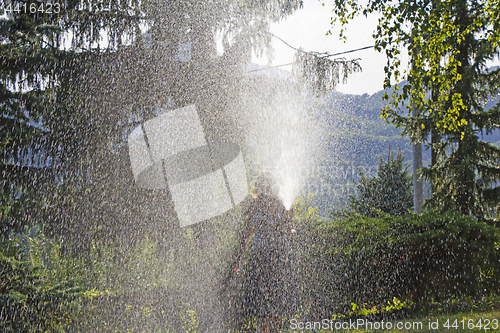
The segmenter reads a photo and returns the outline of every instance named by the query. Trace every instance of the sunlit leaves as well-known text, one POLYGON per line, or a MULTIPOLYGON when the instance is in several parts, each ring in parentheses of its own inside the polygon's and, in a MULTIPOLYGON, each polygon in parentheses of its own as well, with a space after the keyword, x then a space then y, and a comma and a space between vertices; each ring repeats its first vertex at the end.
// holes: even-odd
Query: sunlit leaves
MULTIPOLYGON (((0 324, 0 329, 4 332, 58 331, 70 321, 78 299, 81 295, 82 289, 75 282, 66 277, 54 276, 56 265, 63 265, 67 263, 59 257, 57 251, 49 251, 55 248, 43 244, 44 237, 33 239, 33 231, 25 233, 20 237, 1 244, 0 249, 0 309, 2 313, 2 320, 0 324)), ((68 271, 63 269, 59 273, 68 271)))
POLYGON ((463 101, 464 97, 452 92, 463 79, 461 69, 464 65, 459 56, 464 44, 469 43, 472 35, 481 35, 481 39, 487 41, 493 49, 489 56, 498 51, 499 31, 491 28, 499 25, 498 10, 498 1, 475 1, 467 2, 466 8, 469 12, 469 22, 459 19, 461 13, 456 1, 433 1, 429 0, 417 1, 409 0, 394 2, 384 0, 370 1, 365 8, 354 1, 336 1, 333 10, 334 16, 331 23, 338 22, 345 26, 356 15, 377 12, 381 14, 374 36, 376 42, 375 49, 387 54, 386 78, 384 88, 394 88, 395 93, 391 102, 393 111, 385 115, 387 119, 393 117, 408 101, 422 113, 432 114, 440 129, 463 133, 464 119, 464 112, 470 112, 468 103, 463 101), (407 46, 412 66, 407 71, 401 72, 400 54, 407 46), (399 93, 394 84, 407 80, 411 90, 399 93), (438 98, 430 102, 426 93, 429 89, 433 90, 438 98))

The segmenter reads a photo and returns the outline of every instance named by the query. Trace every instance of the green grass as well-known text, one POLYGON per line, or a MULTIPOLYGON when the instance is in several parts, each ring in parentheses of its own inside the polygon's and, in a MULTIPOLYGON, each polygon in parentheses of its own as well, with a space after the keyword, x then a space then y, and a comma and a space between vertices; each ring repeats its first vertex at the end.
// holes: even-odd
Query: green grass
MULTIPOLYGON (((362 329, 355 329, 345 330, 341 329, 325 330, 315 329, 317 333, 338 332, 364 333, 373 332, 389 332, 393 333, 397 332, 401 333, 405 332, 431 332, 435 333, 448 332, 458 333, 465 332, 500 332, 500 309, 494 311, 470 313, 472 312, 464 312, 455 314, 428 316, 417 318, 391 320, 392 325, 392 329, 375 329, 377 324, 375 320, 370 322, 374 325, 372 330, 363 325, 362 329), (404 325, 412 325, 411 329, 399 329, 395 328, 395 324, 400 322, 404 325), (479 326, 472 329, 468 329, 469 322, 479 326), (488 329, 484 328, 485 320, 490 323, 488 329), (443 327, 447 323, 449 324, 449 328, 443 327), (478 323, 482 323, 482 327, 480 328, 478 323), (452 326, 456 323, 455 327, 452 326), (438 326, 436 328, 436 322, 438 326)), ((301 322, 303 329, 281 331, 282 333, 301 332, 307 332, 311 331, 306 328, 307 323, 301 322)), ((382 325, 379 321, 377 325, 382 325)), ((388 325, 385 321, 383 325, 388 325)), ((346 323, 350 322, 347 319, 346 323)))

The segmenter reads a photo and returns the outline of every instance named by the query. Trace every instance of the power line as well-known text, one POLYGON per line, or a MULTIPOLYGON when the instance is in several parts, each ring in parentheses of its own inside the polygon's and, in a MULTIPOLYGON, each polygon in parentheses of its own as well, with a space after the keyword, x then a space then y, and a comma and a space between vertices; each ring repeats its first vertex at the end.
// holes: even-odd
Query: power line
POLYGON ((270 32, 268 32, 271 36, 277 39, 289 47, 297 51, 301 51, 301 50, 295 47, 294 47, 281 38, 277 36, 270 32))
MULTIPOLYGON (((323 56, 319 57, 320 58, 327 58, 340 55, 351 53, 367 49, 373 48, 375 46, 373 45, 369 46, 367 46, 342 52, 337 53, 333 54, 327 54, 323 56)), ((286 64, 276 65, 258 69, 247 71, 247 73, 255 72, 276 68, 292 65, 294 64, 292 63, 288 63, 286 64)), ((271 36, 277 39, 289 47, 299 52, 303 52, 306 53, 311 54, 311 52, 304 51, 295 47, 294 47, 285 41, 281 38, 271 33, 269 33, 271 36)))

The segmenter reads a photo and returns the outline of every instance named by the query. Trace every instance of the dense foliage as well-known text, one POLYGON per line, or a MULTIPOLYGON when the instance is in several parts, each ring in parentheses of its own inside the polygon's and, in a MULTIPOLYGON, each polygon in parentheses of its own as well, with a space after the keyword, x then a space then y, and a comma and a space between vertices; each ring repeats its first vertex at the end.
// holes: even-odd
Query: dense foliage
POLYGON ((307 234, 314 240, 310 245, 305 259, 304 286, 304 300, 311 308, 311 314, 326 315, 337 312, 348 313, 352 304, 383 304, 396 298, 400 300, 411 300, 417 302, 437 301, 465 295, 474 296, 488 295, 498 290, 500 269, 499 229, 473 217, 464 216, 459 213, 447 213, 443 214, 432 212, 406 217, 396 217, 379 212, 378 217, 366 217, 359 215, 354 215, 347 219, 329 220, 321 222, 316 221, 307 234))

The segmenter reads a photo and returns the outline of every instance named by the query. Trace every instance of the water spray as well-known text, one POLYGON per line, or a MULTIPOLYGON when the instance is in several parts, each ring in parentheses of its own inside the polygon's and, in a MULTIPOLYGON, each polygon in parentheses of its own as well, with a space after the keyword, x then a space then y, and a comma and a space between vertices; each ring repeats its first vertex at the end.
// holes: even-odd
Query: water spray
MULTIPOLYGON (((286 210, 285 221, 286 228, 291 232, 290 236, 297 234, 293 224, 293 214, 292 207, 294 202, 306 185, 315 161, 318 156, 316 149, 320 140, 320 134, 316 123, 310 111, 312 106, 312 102, 308 100, 307 93, 299 83, 287 80, 274 81, 270 84, 265 80, 262 84, 242 93, 243 108, 245 111, 238 120, 245 135, 245 150, 252 168, 256 174, 270 173, 277 188, 277 195, 286 210)), ((296 306, 299 314, 301 309, 297 285, 293 271, 290 237, 285 237, 293 286, 296 291, 296 306)))
POLYGON ((290 210, 294 201, 301 193, 307 184, 311 171, 318 155, 317 151, 320 135, 316 122, 311 111, 313 104, 308 100, 307 93, 299 84, 289 81, 275 82, 269 86, 263 85, 242 96, 245 111, 238 120, 244 134, 245 139, 244 150, 250 164, 250 168, 254 170, 255 174, 270 173, 278 189, 277 195, 282 202, 286 210, 290 210), (255 96, 259 96, 258 100, 255 96))

